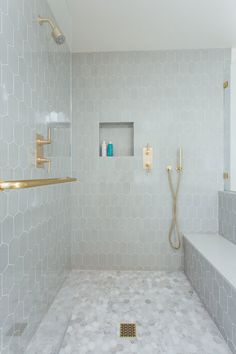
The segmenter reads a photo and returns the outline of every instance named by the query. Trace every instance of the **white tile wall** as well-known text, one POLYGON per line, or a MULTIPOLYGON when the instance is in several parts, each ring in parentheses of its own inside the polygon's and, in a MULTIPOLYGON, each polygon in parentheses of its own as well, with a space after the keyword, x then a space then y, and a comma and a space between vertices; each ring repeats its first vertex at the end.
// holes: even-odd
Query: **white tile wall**
MULTIPOLYGON (((75 268, 138 269, 179 269, 182 265, 182 252, 175 252, 168 246, 167 235, 171 212, 171 206, 165 166, 170 163, 175 164, 177 147, 182 146, 184 150, 184 170, 180 200, 180 222, 182 230, 188 232, 215 232, 217 228, 217 190, 222 189, 223 149, 223 99, 222 84, 224 71, 229 66, 230 50, 212 50, 208 51, 178 51, 138 53, 74 54, 73 62, 73 175, 80 177, 80 184, 73 186, 73 209, 71 222, 70 185, 51 186, 30 190, 23 190, 0 193, 0 353, 23 353, 28 342, 62 282, 70 265, 70 228, 72 224, 72 263, 75 268), (99 121, 134 122, 134 157, 103 159, 98 157, 99 121), (141 148, 149 142, 154 149, 154 169, 149 176, 142 169, 141 148), (11 335, 18 324, 27 324, 22 336, 11 335)), ((70 129, 53 129, 53 145, 46 148, 46 155, 52 157, 52 171, 50 175, 45 171, 34 168, 35 132, 46 134, 45 118, 52 112, 61 112, 70 120, 70 54, 66 45, 58 47, 52 40, 48 26, 40 27, 36 21, 37 14, 52 16, 45 0, 0 0, 0 179, 9 179, 57 177, 71 175, 70 138, 70 129)))
POLYGON ((217 191, 223 188, 223 90, 222 85, 225 71, 230 66, 230 50, 198 50, 194 51, 180 51, 78 54, 73 55, 72 81, 73 89, 73 132, 72 136, 73 152, 73 174, 80 177, 80 185, 73 187, 72 258, 73 267, 81 268, 118 269, 179 269, 182 265, 182 252, 173 251, 168 244, 167 235, 171 214, 171 198, 165 168, 168 163, 175 166, 177 147, 182 146, 184 153, 184 171, 181 185, 179 207, 180 224, 182 232, 214 232, 218 231, 217 210, 217 191), (124 157, 109 159, 98 158, 99 121, 134 122, 134 157, 124 157), (142 147, 149 142, 154 150, 154 169, 149 176, 142 170, 142 147))
MULTIPOLYGON (((66 118, 70 119, 70 54, 66 45, 58 47, 52 39, 48 25, 40 27, 36 21, 37 15, 52 16, 45 0, 0 0, 0 179, 21 179, 59 177, 71 174, 70 138, 70 129, 53 129, 52 135, 53 145, 45 149, 45 155, 52 157, 52 170, 49 175, 46 170, 36 169, 34 165, 35 139, 36 132, 46 135, 45 118, 53 111, 63 113, 66 118)), ((16 353, 24 353, 26 345, 63 281, 70 264, 70 185, 60 185, 24 190, 5 192, 0 193, 0 350, 1 354, 16 353), (12 336, 18 323, 27 325, 21 336, 12 336)))
MULTIPOLYGON (((224 113, 224 172, 228 172, 230 176, 230 172, 231 166, 230 167, 231 153, 230 151, 231 147, 230 141, 231 139, 230 133, 230 129, 231 121, 230 123, 231 107, 231 96, 230 98, 231 92, 230 93, 231 87, 230 78, 231 74, 230 69, 230 65, 226 70, 224 76, 224 81, 228 81, 229 85, 224 91, 223 111, 224 113)), ((225 179, 224 182, 224 190, 231 190, 231 184, 230 179, 225 179)))
POLYGON ((224 237, 235 244, 236 244, 236 194, 235 192, 225 191, 221 191, 218 195, 219 220, 219 233, 224 237))
POLYGON ((197 292, 201 300, 209 313, 214 320, 233 353, 236 354, 236 290, 220 272, 206 259, 200 251, 196 248, 185 238, 184 241, 185 259, 184 264, 184 268, 186 275, 197 292))

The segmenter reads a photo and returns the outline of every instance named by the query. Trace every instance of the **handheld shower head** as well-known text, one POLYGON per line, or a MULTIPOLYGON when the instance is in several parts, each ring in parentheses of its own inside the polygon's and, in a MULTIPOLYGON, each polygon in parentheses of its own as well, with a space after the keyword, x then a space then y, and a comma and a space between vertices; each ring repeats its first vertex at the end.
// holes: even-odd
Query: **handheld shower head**
POLYGON ((64 43, 65 41, 65 37, 59 27, 55 24, 54 24, 50 18, 43 18, 40 16, 38 16, 38 21, 41 26, 44 23, 48 23, 52 29, 52 33, 51 34, 56 43, 60 45, 64 43))

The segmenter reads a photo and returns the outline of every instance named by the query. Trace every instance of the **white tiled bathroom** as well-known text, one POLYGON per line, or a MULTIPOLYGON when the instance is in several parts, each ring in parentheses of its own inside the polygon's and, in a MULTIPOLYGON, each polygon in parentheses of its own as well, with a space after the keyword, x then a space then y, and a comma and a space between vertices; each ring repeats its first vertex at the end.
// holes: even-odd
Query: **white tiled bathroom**
POLYGON ((221 354, 236 353, 236 183, 234 129, 235 125, 236 65, 236 22, 234 18, 236 7, 233 1, 182 1, 178 6, 171 0, 129 0, 117 2, 113 0, 0 0, 0 354, 97 354, 110 353, 175 354, 221 354), (213 6, 216 20, 212 19, 213 6))

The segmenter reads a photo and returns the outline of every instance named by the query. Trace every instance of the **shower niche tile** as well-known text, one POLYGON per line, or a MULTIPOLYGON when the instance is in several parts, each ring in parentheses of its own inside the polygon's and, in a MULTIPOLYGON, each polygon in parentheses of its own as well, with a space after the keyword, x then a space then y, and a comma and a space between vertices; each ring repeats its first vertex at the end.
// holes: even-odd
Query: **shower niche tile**
MULTIPOLYGON (((106 141, 107 145, 112 140, 113 146, 113 157, 126 156, 134 156, 134 122, 99 122, 99 155, 101 158, 101 146, 103 141, 106 141)), ((107 157, 110 158, 112 157, 107 157)))

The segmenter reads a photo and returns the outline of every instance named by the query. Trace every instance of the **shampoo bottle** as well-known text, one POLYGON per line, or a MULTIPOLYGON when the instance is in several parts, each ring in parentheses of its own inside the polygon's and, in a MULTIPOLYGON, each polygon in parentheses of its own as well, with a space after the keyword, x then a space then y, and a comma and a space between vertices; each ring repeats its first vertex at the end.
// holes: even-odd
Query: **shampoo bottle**
POLYGON ((107 148, 107 156, 111 157, 112 155, 113 157, 113 145, 111 141, 110 141, 107 148))
POLYGON ((103 141, 102 144, 102 157, 106 157, 107 155, 107 145, 105 141, 103 141))

